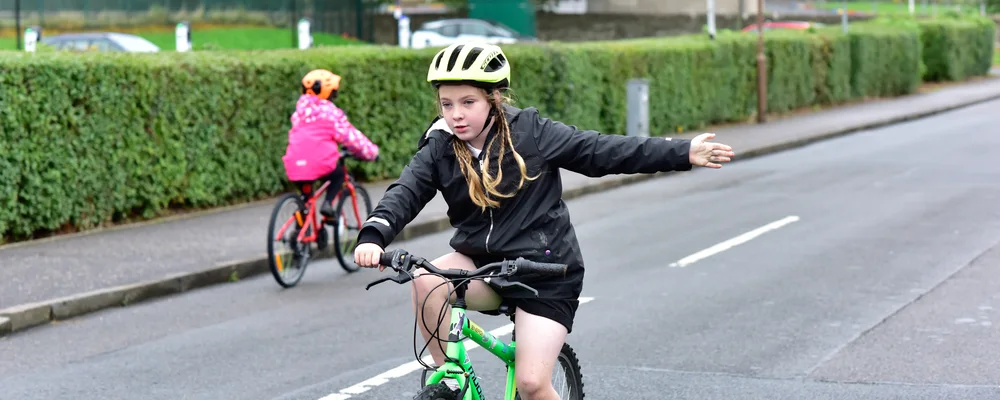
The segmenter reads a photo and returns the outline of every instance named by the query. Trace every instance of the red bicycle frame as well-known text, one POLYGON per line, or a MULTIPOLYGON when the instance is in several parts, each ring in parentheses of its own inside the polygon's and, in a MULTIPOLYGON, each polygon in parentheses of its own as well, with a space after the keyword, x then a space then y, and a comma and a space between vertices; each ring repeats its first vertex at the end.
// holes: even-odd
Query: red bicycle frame
MULTIPOLYGON (((317 241, 317 233, 327 218, 321 216, 321 221, 314 217, 316 214, 316 204, 328 188, 330 182, 324 182, 306 201, 305 207, 308 212, 308 216, 302 217, 302 210, 296 210, 294 215, 286 221, 278 231, 274 240, 279 241, 284 237, 286 231, 294 221, 300 226, 304 228, 298 233, 296 240, 300 243, 311 243, 317 241)), ((347 168, 343 161, 346 155, 342 154, 341 162, 344 167, 344 184, 340 191, 343 192, 343 188, 347 188, 352 200, 352 207, 360 228, 361 220, 355 186, 347 168)), ((275 254, 276 259, 279 271, 283 269, 282 263, 279 255, 275 254)), ((307 184, 304 188, 305 194, 311 190, 311 184, 307 184)), ((338 193, 332 201, 335 202, 339 200, 341 193, 338 193)), ((342 214, 339 218, 343 218, 342 214)))

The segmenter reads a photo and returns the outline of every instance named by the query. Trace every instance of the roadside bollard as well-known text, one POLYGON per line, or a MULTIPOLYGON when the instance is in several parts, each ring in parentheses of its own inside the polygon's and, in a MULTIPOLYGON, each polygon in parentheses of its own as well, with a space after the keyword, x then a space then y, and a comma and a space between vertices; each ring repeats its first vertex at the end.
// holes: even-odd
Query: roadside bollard
POLYGON ((630 79, 627 84, 627 135, 649 137, 649 114, 648 110, 649 96, 649 81, 646 79, 630 79))
POLYGON ((175 31, 176 51, 179 52, 186 52, 192 50, 191 39, 191 32, 190 27, 188 23, 184 21, 177 23, 175 31))

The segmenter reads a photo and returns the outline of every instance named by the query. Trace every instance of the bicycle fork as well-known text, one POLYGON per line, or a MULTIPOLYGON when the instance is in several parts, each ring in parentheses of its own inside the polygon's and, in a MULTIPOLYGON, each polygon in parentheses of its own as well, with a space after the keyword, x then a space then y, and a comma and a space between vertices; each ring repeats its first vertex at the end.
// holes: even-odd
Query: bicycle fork
POLYGON ((506 399, 513 399, 516 392, 516 386, 514 368, 515 345, 513 341, 509 344, 504 343, 491 333, 484 330, 467 317, 467 305, 464 298, 467 283, 463 282, 456 287, 456 301, 452 307, 451 320, 449 327, 448 340, 444 365, 432 372, 431 377, 427 377, 428 370, 424 370, 421 378, 425 385, 439 382, 450 375, 455 377, 460 387, 459 399, 472 400, 481 400, 485 399, 479 376, 476 374, 466 347, 462 341, 463 335, 497 357, 506 364, 508 372, 507 376, 506 399))

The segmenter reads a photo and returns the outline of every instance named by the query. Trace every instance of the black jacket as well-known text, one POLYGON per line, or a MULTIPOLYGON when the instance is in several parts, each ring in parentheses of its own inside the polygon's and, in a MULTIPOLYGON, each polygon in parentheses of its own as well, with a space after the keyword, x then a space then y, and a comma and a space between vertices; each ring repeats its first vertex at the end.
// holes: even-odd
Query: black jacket
MULTIPOLYGON (((499 208, 483 211, 472 202, 451 143, 455 138, 448 131, 433 129, 420 139, 419 149, 396 181, 390 185, 359 233, 359 242, 371 242, 386 247, 395 237, 440 190, 448 206, 449 223, 458 230, 449 243, 456 251, 472 257, 490 261, 521 256, 535 261, 564 263, 570 266, 566 278, 522 279, 540 292, 538 297, 575 299, 582 289, 583 259, 566 204, 561 199, 563 190, 559 169, 563 168, 593 177, 611 174, 629 174, 692 169, 688 156, 690 140, 671 140, 660 137, 634 137, 600 134, 594 131, 582 130, 540 116, 535 108, 520 109, 505 106, 515 148, 525 161, 529 176, 540 175, 535 181, 528 181, 515 197, 500 200, 499 208)), ((504 154, 503 180, 497 189, 502 193, 510 193, 518 184, 520 173, 513 156, 504 154)), ((492 174, 496 176, 497 154, 490 154, 492 174)), ((504 293, 513 297, 534 296, 529 292, 504 293)), ((487 145, 497 131, 493 128, 487 139, 487 145)))

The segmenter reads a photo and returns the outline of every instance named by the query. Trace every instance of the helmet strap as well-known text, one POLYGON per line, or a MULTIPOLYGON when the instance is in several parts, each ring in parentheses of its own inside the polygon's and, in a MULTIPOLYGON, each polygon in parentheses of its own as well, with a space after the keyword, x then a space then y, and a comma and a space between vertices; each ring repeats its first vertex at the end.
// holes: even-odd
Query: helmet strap
POLYGON ((475 137, 477 138, 481 136, 489 130, 487 129, 493 128, 490 123, 491 119, 495 124, 497 115, 496 107, 492 106, 487 117, 486 122, 482 131, 475 137))

